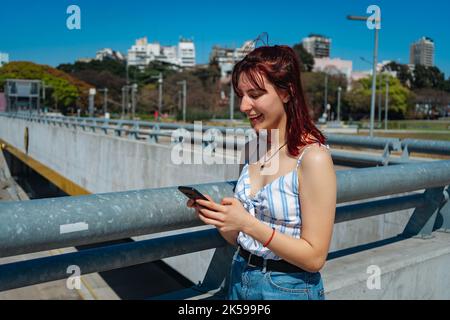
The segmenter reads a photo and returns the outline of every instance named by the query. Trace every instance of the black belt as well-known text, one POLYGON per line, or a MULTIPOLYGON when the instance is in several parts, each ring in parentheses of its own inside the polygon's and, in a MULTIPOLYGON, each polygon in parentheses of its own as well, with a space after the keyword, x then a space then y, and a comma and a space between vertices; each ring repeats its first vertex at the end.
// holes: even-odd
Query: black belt
MULTIPOLYGON (((308 272, 304 270, 283 260, 278 260, 266 259, 266 270, 270 271, 274 271, 290 273, 299 272, 308 272)), ((249 266, 263 268, 264 264, 264 259, 251 253, 239 246, 239 255, 244 258, 249 266)))

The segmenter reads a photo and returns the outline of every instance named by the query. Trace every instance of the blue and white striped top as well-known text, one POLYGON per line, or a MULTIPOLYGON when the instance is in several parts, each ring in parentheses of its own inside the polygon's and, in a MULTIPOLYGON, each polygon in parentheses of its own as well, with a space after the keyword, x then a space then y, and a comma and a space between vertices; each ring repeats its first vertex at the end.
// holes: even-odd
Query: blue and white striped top
MULTIPOLYGON (((235 190, 234 197, 240 200, 246 210, 251 214, 264 223, 274 228, 278 231, 296 238, 300 238, 301 218, 301 211, 299 198, 298 179, 297 169, 306 150, 314 144, 312 144, 304 148, 298 159, 296 169, 278 178, 264 186, 252 197, 250 194, 251 189, 250 180, 248 169, 248 162, 246 161, 236 185, 235 190)), ((237 242, 245 249, 251 253, 266 259, 280 260, 281 258, 275 254, 269 249, 264 247, 261 243, 241 231, 237 238, 237 242)), ((329 150, 329 145, 324 146, 329 150)))

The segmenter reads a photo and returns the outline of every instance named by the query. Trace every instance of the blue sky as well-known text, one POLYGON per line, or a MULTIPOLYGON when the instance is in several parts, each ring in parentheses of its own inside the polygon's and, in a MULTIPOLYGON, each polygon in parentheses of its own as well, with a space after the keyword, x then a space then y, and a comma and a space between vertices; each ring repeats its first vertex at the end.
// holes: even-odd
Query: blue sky
POLYGON ((372 0, 274 1, 260 0, 256 1, 240 0, 216 1, 197 0, 143 1, 67 0, 13 1, 0 0, 0 52, 8 52, 12 61, 25 60, 56 66, 61 63, 73 62, 78 58, 95 56, 95 51, 106 46, 124 52, 133 44, 136 38, 147 36, 150 41, 158 40, 161 44, 172 45, 177 43, 179 36, 191 37, 196 41, 197 63, 206 63, 211 49, 214 44, 236 46, 248 39, 253 39, 262 32, 269 32, 269 44, 295 44, 310 33, 320 33, 332 38, 331 56, 353 60, 355 70, 362 70, 371 68, 360 57, 371 60, 373 51, 373 31, 368 30, 364 22, 345 20, 348 14, 365 15, 367 7, 372 4, 380 6, 383 20, 380 35, 380 60, 395 60, 401 63, 409 63, 409 44, 423 36, 433 38, 436 47, 435 62, 440 69, 450 76, 450 1, 437 0, 419 1, 390 0, 378 1, 372 0), (81 30, 67 30, 66 25, 66 9, 72 3, 81 7, 81 30))

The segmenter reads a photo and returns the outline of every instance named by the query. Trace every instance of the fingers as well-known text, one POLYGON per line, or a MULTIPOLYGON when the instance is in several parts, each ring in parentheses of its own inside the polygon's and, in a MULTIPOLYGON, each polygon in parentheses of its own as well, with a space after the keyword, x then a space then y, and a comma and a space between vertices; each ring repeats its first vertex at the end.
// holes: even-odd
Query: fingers
POLYGON ((204 200, 200 199, 197 199, 196 202, 197 203, 202 206, 211 210, 216 211, 224 211, 225 209, 225 207, 219 204, 214 202, 214 200, 210 197, 206 195, 207 198, 211 200, 209 201, 204 200))
POLYGON ((215 220, 220 222, 224 222, 224 215, 218 212, 209 210, 205 208, 200 208, 200 215, 202 215, 206 217, 207 218, 215 220))
POLYGON ((226 197, 222 199, 221 204, 224 205, 229 205, 233 204, 236 199, 234 198, 228 197, 226 197))
POLYGON ((212 225, 220 228, 223 227, 223 223, 217 220, 213 219, 211 219, 207 217, 202 214, 200 214, 199 217, 205 224, 212 225))

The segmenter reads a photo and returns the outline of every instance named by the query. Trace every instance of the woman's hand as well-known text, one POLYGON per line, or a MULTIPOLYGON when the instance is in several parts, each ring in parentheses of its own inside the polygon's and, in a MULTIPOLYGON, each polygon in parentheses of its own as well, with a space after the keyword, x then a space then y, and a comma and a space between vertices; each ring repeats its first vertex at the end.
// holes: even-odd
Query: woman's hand
POLYGON ((221 204, 215 203, 211 197, 205 194, 209 201, 199 199, 195 201, 190 200, 186 203, 188 207, 194 207, 198 216, 205 224, 214 225, 222 232, 235 231, 244 231, 251 227, 254 217, 250 215, 239 200, 235 198, 227 197, 222 199, 221 204))

